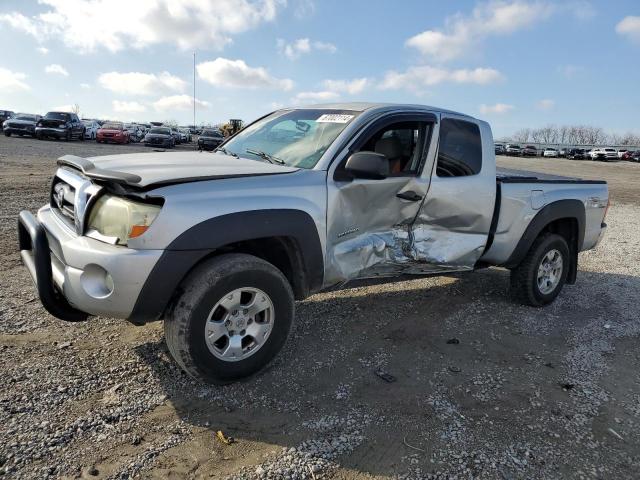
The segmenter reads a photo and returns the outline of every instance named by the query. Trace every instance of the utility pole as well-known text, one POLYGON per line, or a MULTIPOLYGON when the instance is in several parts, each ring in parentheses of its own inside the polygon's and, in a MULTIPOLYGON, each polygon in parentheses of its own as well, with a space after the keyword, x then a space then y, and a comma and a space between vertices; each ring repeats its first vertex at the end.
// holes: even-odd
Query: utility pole
POLYGON ((195 130, 196 126, 196 53, 194 50, 193 55, 193 127, 195 130))

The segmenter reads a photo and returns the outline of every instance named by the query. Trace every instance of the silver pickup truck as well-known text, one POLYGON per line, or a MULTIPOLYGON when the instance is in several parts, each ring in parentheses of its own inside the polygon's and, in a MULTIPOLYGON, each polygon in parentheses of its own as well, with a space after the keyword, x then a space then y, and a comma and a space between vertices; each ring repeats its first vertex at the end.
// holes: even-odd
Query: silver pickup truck
POLYGON ((93 315, 123 318, 137 324, 163 319, 167 343, 176 361, 192 376, 210 382, 227 382, 253 373, 268 363, 284 345, 294 316, 294 300, 357 278, 469 271, 493 265, 510 269, 513 297, 526 305, 541 306, 553 301, 564 285, 576 282, 578 252, 596 247, 604 232, 609 190, 605 182, 496 170, 493 137, 488 123, 468 116, 431 107, 381 104, 336 104, 278 110, 260 118, 223 143, 215 152, 151 152, 88 158, 66 156, 59 159, 48 202, 35 216, 24 210, 19 217, 19 241, 22 259, 34 280, 43 306, 53 315, 67 321, 82 321, 93 315))

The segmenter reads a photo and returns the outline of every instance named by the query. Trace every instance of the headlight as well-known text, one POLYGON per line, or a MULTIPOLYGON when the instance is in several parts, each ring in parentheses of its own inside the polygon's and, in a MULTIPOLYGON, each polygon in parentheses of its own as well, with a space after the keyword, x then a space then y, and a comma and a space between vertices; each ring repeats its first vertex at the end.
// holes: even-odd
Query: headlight
POLYGON ((88 229, 93 229, 105 237, 117 238, 117 244, 126 245, 130 239, 138 237, 145 233, 160 212, 161 206, 153 205, 134 201, 110 195, 104 195, 97 200, 90 213, 88 224, 88 229))

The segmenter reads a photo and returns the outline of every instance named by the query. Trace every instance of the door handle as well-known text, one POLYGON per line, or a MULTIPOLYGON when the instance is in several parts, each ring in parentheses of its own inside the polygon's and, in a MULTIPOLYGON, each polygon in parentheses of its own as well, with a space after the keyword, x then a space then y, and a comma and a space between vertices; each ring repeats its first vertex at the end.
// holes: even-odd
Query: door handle
POLYGON ((422 200, 422 196, 413 191, 404 191, 406 192, 397 193, 396 196, 401 199, 411 201, 417 201, 422 200))

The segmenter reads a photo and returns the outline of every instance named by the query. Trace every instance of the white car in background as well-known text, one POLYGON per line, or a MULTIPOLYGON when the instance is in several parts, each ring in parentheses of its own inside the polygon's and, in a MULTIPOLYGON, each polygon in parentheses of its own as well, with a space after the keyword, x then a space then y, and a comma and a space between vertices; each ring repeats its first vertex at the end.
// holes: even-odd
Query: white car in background
POLYGON ((85 139, 89 139, 94 140, 97 135, 97 131, 100 127, 97 121, 89 119, 83 119, 82 121, 85 126, 85 139))
POLYGON ((624 149, 620 149, 617 151, 617 155, 619 159, 622 159, 626 152, 627 153, 629 150, 625 148, 624 149))
POLYGON ((559 155, 559 151, 553 148, 546 148, 543 153, 543 156, 546 157, 558 157, 559 155))
POLYGON ((590 151, 590 156, 592 160, 596 160, 609 161, 609 159, 618 159, 618 155, 616 150, 612 148, 595 148, 590 151))

